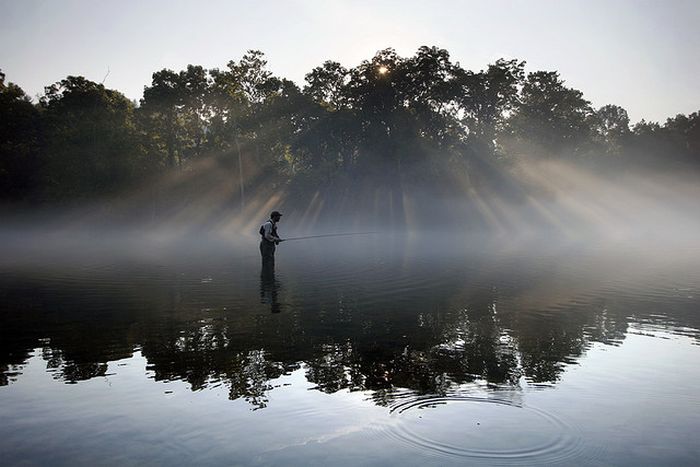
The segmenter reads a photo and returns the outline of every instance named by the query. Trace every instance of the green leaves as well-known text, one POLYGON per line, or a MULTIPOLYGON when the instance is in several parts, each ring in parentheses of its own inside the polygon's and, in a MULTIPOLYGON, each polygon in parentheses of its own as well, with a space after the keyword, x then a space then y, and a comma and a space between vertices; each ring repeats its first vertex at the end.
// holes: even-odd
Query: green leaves
POLYGON ((529 155, 540 157, 560 157, 585 151, 588 143, 594 140, 595 129, 593 123, 594 112, 589 103, 580 91, 567 87, 560 78, 558 72, 537 71, 529 74, 523 83, 518 102, 513 107, 513 114, 508 119, 507 130, 515 139, 515 144, 529 148, 529 155))
POLYGON ((0 71, 0 199, 23 200, 35 195, 39 185, 38 175, 40 164, 40 149, 41 139, 39 111, 32 105, 29 98, 20 87, 12 83, 5 83, 5 74, 0 71))
POLYGON ((41 99, 43 141, 42 155, 44 163, 41 176, 46 196, 52 199, 87 197, 116 192, 138 181, 142 175, 143 165, 140 160, 145 156, 140 149, 135 125, 133 104, 119 92, 107 89, 103 85, 88 80, 83 77, 70 76, 65 79, 46 88, 45 94, 41 99))
POLYGON ((300 192, 313 192, 342 180, 370 187, 389 184, 461 189, 449 184, 455 179, 478 180, 486 169, 495 174, 501 162, 525 156, 584 159, 612 157, 634 162, 668 160, 672 152, 680 162, 700 163, 700 125, 697 113, 670 119, 664 124, 641 122, 632 129, 625 109, 610 104, 595 111, 579 90, 568 87, 557 71, 535 71, 525 75, 525 61, 500 59, 477 72, 463 69, 444 48, 422 46, 411 56, 403 57, 390 47, 350 68, 329 59, 306 74, 303 90, 293 82, 273 75, 262 52, 252 49, 220 70, 191 65, 180 71, 165 69, 155 72, 137 107, 120 93, 80 76, 70 76, 45 88, 45 92, 36 105, 0 71, 0 196, 11 199, 42 196, 50 200, 115 194, 166 170, 218 165, 237 185, 234 190, 244 206, 247 187, 287 185, 300 192))

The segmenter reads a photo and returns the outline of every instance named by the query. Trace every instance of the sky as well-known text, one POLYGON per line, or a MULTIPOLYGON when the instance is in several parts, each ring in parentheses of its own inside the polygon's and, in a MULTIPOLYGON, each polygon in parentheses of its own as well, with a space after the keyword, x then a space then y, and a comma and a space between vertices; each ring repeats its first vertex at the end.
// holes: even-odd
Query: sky
POLYGON ((400 55, 411 56, 422 44, 448 49, 453 60, 476 72, 499 58, 526 60, 526 71, 557 70, 568 85, 582 91, 595 107, 613 103, 627 109, 633 122, 643 119, 662 122, 668 117, 700 111, 700 0, 615 0, 363 1, 336 0, 234 1, 123 0, 119 1, 75 0, 0 0, 0 69, 33 98, 41 94, 44 87, 69 75, 81 75, 140 100, 144 86, 150 84, 152 72, 165 68, 180 70, 191 64, 223 69, 230 60, 238 60, 249 49, 263 50, 273 73, 303 85, 305 74, 326 60, 335 60, 350 68, 373 56, 377 50, 392 46, 400 55))

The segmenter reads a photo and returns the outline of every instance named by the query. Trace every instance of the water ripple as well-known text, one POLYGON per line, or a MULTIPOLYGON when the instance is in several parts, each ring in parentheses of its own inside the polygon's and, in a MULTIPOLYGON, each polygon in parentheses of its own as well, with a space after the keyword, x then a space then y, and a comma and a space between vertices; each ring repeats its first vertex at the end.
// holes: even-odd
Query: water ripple
POLYGON ((399 403, 391 408, 391 415, 396 419, 396 423, 386 426, 387 435, 409 446, 444 456, 468 459, 486 459, 503 463, 533 463, 540 464, 554 462, 558 463, 581 456, 583 450, 580 437, 574 429, 554 415, 537 408, 504 399, 466 396, 451 396, 447 397, 424 397, 399 403))

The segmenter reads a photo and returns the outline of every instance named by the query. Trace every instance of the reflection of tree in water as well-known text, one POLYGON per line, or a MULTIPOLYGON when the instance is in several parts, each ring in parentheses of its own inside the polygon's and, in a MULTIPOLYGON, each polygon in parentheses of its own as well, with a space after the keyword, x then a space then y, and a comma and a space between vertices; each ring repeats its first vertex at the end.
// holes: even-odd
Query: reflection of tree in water
MULTIPOLYGON (((522 291, 532 289, 532 283, 503 292, 491 287, 471 287, 468 277, 458 277, 426 297, 399 298, 369 306, 344 289, 306 297, 285 313, 272 313, 255 290, 244 305, 228 309, 231 296, 210 295, 204 302, 188 284, 169 289, 117 289, 98 300, 85 301, 78 290, 58 295, 31 290, 31 305, 15 320, 0 326, 3 374, 0 384, 9 384, 14 367, 23 363, 33 348, 42 347, 44 361, 57 378, 71 383, 105 375, 108 362, 128 357, 139 346, 156 381, 183 380, 195 391, 225 383, 231 399, 244 399, 257 409, 265 407, 276 378, 302 368, 308 381, 318 390, 331 394, 342 390, 370 391, 373 402, 386 406, 409 391, 416 394, 451 394, 472 381, 492 387, 517 387, 523 377, 534 383, 556 383, 566 365, 576 362, 593 342, 617 345, 623 340, 631 320, 629 301, 605 299, 581 302, 564 297, 542 297, 523 306, 522 291), (139 296, 138 306, 129 296, 139 296)), ((679 320, 685 316, 687 304, 680 308, 679 320)))
POLYGON ((268 359, 265 351, 261 349, 245 349, 230 340, 235 333, 230 331, 230 324, 221 313, 217 313, 217 318, 197 319, 187 323, 171 320, 166 323, 151 323, 157 327, 145 326, 142 351, 148 362, 147 369, 153 372, 156 381, 183 380, 190 384, 192 390, 199 390, 223 382, 229 386, 229 395, 231 399, 243 398, 258 408, 266 407, 267 401, 266 393, 273 387, 268 382, 300 367, 296 362, 280 362, 268 359))
POLYGON ((273 389, 270 381, 299 368, 299 364, 290 364, 286 365, 280 362, 268 361, 264 351, 259 350, 237 355, 230 362, 230 367, 225 373, 230 386, 229 399, 233 400, 242 398, 257 408, 263 408, 267 406, 267 392, 273 389))
MULTIPOLYGON (((59 290, 48 290, 36 284, 29 283, 13 288, 0 288, 3 292, 3 298, 15 308, 11 312, 0 316, 0 364, 18 365, 27 361, 34 349, 41 348, 41 354, 54 378, 71 383, 105 375, 108 362, 132 356, 135 345, 128 330, 140 311, 134 308, 129 299, 134 294, 127 291, 92 298, 87 302, 80 291, 71 290, 67 287, 59 290)), ((0 379, 0 385, 7 384, 6 380, 0 379)))
POLYGON ((625 316, 609 317, 605 308, 594 305, 573 305, 564 309, 534 314, 525 319, 520 316, 515 316, 518 321, 517 325, 512 327, 511 334, 516 341, 521 361, 523 375, 533 382, 538 383, 555 382, 568 364, 574 363, 594 341, 616 346, 622 341, 627 330, 629 317, 625 316))
POLYGON ((409 335, 405 345, 392 345, 388 343, 365 346, 360 342, 341 345, 326 345, 320 349, 321 356, 311 361, 304 361, 308 365, 307 379, 317 384, 318 388, 327 392, 334 392, 341 389, 374 391, 377 404, 389 404, 393 399, 393 388, 408 388, 419 394, 446 394, 460 385, 482 379, 497 385, 516 385, 520 374, 516 355, 517 351, 498 325, 490 298, 486 296, 481 306, 475 303, 469 310, 459 310, 448 312, 437 311, 420 313, 415 318, 412 329, 403 329, 409 335))
POLYGON ((46 347, 42 349, 42 356, 47 364, 47 371, 53 374, 55 379, 59 379, 72 383, 78 382, 105 375, 108 367, 107 363, 102 363, 66 360, 60 350, 46 347))

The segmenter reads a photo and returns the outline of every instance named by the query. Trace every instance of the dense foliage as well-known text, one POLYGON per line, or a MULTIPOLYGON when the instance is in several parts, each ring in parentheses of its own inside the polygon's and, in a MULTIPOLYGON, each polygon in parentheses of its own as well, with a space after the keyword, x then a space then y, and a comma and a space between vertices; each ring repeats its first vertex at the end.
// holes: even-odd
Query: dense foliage
POLYGON ((17 85, 7 82, 0 72, 0 198, 6 201, 51 202, 110 197, 180 173, 197 173, 207 167, 218 172, 220 180, 229 180, 230 203, 245 205, 247 194, 262 186, 281 187, 306 197, 325 189, 361 191, 368 187, 380 187, 389 196, 408 187, 424 189, 437 194, 460 193, 467 178, 471 184, 493 183, 511 162, 531 158, 565 159, 608 170, 635 167, 683 169, 700 166, 700 114, 679 115, 661 124, 642 121, 632 127, 625 109, 611 104, 595 110, 580 91, 568 87, 556 71, 525 72, 525 62, 501 60, 476 73, 451 61, 448 51, 434 47, 421 47, 413 57, 401 57, 391 49, 380 50, 374 57, 350 69, 330 60, 308 72, 304 88, 272 75, 261 52, 252 51, 220 70, 191 65, 179 72, 165 69, 155 72, 139 103, 131 102, 119 92, 81 77, 71 76, 46 88, 38 103, 33 103, 17 85))

